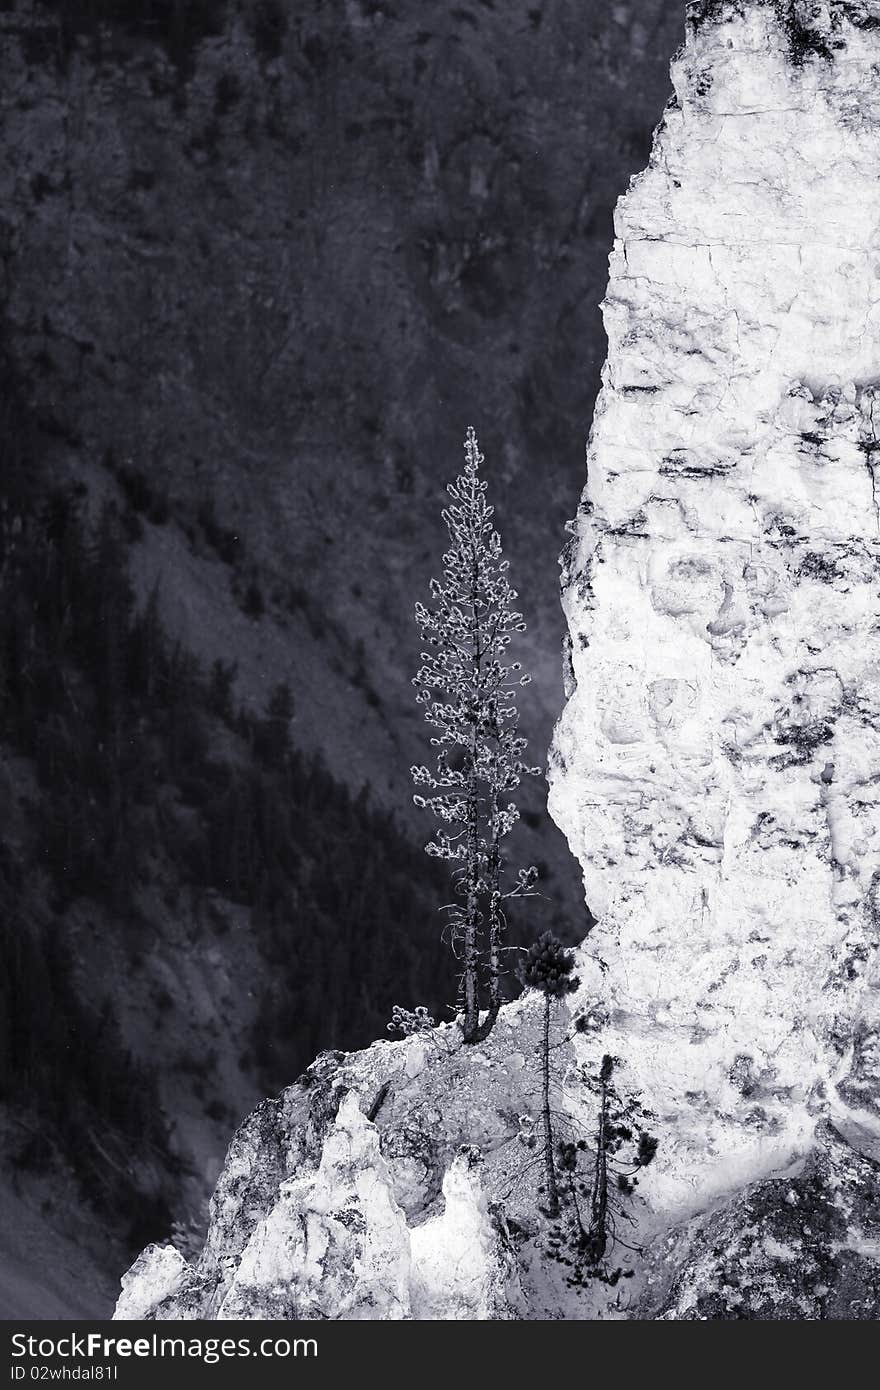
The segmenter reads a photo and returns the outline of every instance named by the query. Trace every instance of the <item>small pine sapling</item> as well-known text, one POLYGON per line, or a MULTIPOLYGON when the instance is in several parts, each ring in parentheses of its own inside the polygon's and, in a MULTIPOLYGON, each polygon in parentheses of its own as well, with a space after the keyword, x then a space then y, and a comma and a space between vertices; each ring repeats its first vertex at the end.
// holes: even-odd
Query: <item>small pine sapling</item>
POLYGON ((643 1126, 650 1116, 635 1099, 622 1097, 614 1084, 615 1059, 607 1054, 603 1057, 597 1078, 585 1078, 590 1089, 598 1096, 599 1108, 593 1146, 582 1140, 559 1144, 558 1164, 569 1212, 568 1220, 554 1227, 550 1237, 550 1250, 556 1259, 569 1268, 568 1283, 577 1288, 595 1279, 613 1286, 623 1277, 629 1279, 634 1271, 610 1265, 607 1257, 617 1244, 623 1244, 617 1232, 617 1219, 623 1216, 622 1199, 631 1196, 638 1185, 638 1175, 655 1157, 659 1141, 643 1126), (595 1148, 586 1172, 583 1166, 588 1160, 591 1147, 595 1148))
POLYGON ((540 991, 544 997, 541 1055, 542 1063, 542 1100, 543 1148, 548 1210, 552 1216, 559 1212, 559 1187, 555 1165, 553 1128, 550 1101, 550 1024, 552 1003, 579 988, 579 979, 573 973, 575 962, 573 953, 562 945, 550 932, 546 932, 530 947, 521 973, 523 985, 540 991))
POLYGON ((442 513, 450 544, 443 556, 443 578, 430 580, 431 605, 417 603, 415 617, 426 648, 413 684, 433 732, 430 745, 437 750, 435 768, 414 766, 415 804, 430 810, 441 824, 426 849, 430 855, 453 862, 457 902, 451 911, 452 946, 461 959, 465 1042, 479 1042, 490 1032, 502 1002, 502 956, 505 931, 504 900, 530 892, 537 875, 533 868, 519 871, 514 889, 505 894, 503 841, 520 816, 512 795, 524 775, 540 772, 523 761, 527 741, 519 732, 514 687, 528 683, 519 663, 507 660, 510 641, 526 629, 522 614, 515 609, 516 592, 512 587, 480 467, 483 462, 474 428, 467 428, 464 471, 447 488, 451 501, 442 513), (488 989, 487 1017, 480 1023, 481 991, 488 989))
POLYGON ((407 1009, 402 1006, 394 1005, 392 1011, 392 1017, 386 1026, 387 1031, 399 1033, 403 1037, 408 1037, 421 1032, 427 1032, 433 1030, 436 1025, 435 1020, 430 1014, 425 1006, 421 1005, 412 1010, 407 1009))

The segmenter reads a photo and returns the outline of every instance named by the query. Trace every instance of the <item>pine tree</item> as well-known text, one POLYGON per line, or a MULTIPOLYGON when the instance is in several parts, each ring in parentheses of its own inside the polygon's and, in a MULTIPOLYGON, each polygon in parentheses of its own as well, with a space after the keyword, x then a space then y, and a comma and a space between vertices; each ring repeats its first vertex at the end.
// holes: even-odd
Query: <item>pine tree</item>
POLYGON ((544 996, 542 1039, 542 1116, 544 1139, 544 1160, 549 1212, 555 1215, 559 1208, 559 1191, 554 1158, 554 1141, 550 1103, 550 1022, 552 1002, 577 989, 580 982, 574 974, 574 954, 547 931, 530 946, 522 972, 523 983, 542 992, 544 996))
POLYGON ((614 1286, 621 1278, 632 1278, 634 1272, 608 1259, 619 1243, 632 1250, 617 1234, 617 1218, 628 1219, 622 1201, 632 1196, 638 1186, 641 1173, 654 1161, 659 1141, 642 1126, 653 1118, 635 1096, 622 1094, 615 1085, 614 1076, 617 1059, 605 1053, 597 1076, 592 1076, 585 1065, 581 1071, 582 1082, 598 1097, 598 1112, 589 1173, 582 1171, 581 1160, 592 1146, 583 1139, 558 1144, 558 1168, 564 1184, 559 1196, 568 1209, 551 1232, 547 1249, 568 1269, 567 1282, 572 1287, 583 1287, 595 1280, 614 1286))
POLYGON ((603 1058, 599 1075, 600 1106, 592 1187, 590 1197, 589 1253, 594 1263, 604 1258, 607 1247, 608 1199, 608 1160, 609 1140, 615 1135, 609 1120, 609 1093, 614 1067, 614 1059, 606 1054, 603 1058))
POLYGON ((501 1005, 505 927, 504 900, 530 891, 537 874, 533 868, 519 870, 513 890, 505 893, 504 840, 520 815, 510 796, 525 775, 539 772, 522 762, 527 743, 519 731, 514 686, 528 683, 519 662, 509 662, 507 652, 513 636, 526 630, 522 615, 514 607, 518 595, 512 587, 480 467, 483 461, 473 427, 467 428, 464 471, 447 488, 451 501, 442 513, 450 544, 443 557, 443 578, 430 580, 431 605, 416 604, 416 621, 427 647, 414 683, 427 720, 435 731, 430 742, 437 751, 434 772, 424 765, 412 768, 413 781, 427 793, 415 795, 415 803, 432 811, 441 824, 426 848, 430 855, 453 862, 458 901, 451 910, 452 945, 462 961, 461 985, 465 1041, 476 1042, 488 1035, 501 1005), (488 1013, 480 1024, 482 984, 488 985, 488 1013))

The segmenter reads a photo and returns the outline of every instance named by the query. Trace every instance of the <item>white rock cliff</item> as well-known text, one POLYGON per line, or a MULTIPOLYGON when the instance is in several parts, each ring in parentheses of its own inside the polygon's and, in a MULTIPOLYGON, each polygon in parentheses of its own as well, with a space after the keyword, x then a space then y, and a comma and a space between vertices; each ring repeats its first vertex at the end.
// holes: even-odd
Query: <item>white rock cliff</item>
POLYGON ((589 1131, 596 1103, 584 1081, 607 1051, 619 1057, 625 1086, 651 1113, 661 1148, 631 1211, 643 1253, 626 1299, 571 1290, 550 1262, 520 1117, 536 1114, 538 1017, 531 998, 507 1008, 485 1046, 462 1048, 454 1028, 347 1057, 327 1053, 279 1101, 266 1103, 238 1132, 215 1196, 207 1245, 197 1266, 152 1246, 129 1272, 116 1316, 876 1318, 880 1307, 880 1021, 877 946, 880 924, 880 512, 880 14, 879 1, 701 0, 689 6, 686 45, 672 67, 676 94, 658 131, 650 164, 618 206, 605 315, 610 348, 589 448, 589 481, 563 562, 563 598, 570 631, 568 699, 551 752, 551 810, 583 866, 587 900, 600 920, 580 953, 581 988, 572 1006, 589 1024, 560 1045, 556 1060, 559 1106, 589 1131))
POLYGON ((722 3, 692 4, 686 45, 672 67, 675 94, 656 137, 651 163, 618 206, 605 315, 610 348, 589 447, 587 486, 564 560, 564 603, 570 630, 569 699, 554 742, 550 808, 583 866, 588 900, 600 921, 590 943, 608 970, 583 973, 608 1019, 601 1044, 625 1057, 635 1087, 658 1115, 664 1150, 649 1198, 660 1225, 795 1160, 812 1148, 818 1118, 825 1117, 876 1142, 880 1095, 877 1034, 880 831, 880 523, 876 477, 880 444, 880 4, 722 3))
POLYGON ((676 95, 657 134, 651 163, 618 206, 605 316, 610 348, 589 448, 589 481, 565 560, 564 603, 571 634, 571 693, 554 743, 551 808, 583 866, 588 900, 600 920, 592 942, 610 968, 591 982, 602 994, 614 1047, 627 1058, 642 1094, 671 1128, 658 1204, 698 1201, 803 1144, 821 1113, 842 1102, 876 1110, 880 1104, 875 1037, 880 865, 880 525, 875 478, 880 449, 880 4, 723 4, 692 5, 688 44, 672 67, 676 95), (779 22, 790 9, 803 29, 779 22))

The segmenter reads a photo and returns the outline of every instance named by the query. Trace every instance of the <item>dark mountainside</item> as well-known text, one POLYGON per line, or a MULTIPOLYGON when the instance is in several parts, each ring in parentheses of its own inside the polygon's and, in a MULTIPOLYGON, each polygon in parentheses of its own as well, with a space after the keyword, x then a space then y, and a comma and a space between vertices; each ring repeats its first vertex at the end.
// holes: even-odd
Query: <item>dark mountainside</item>
MULTIPOLYGON (((440 562, 443 486, 458 468, 465 424, 474 422, 529 629, 521 654, 536 679, 522 702, 523 726, 540 761, 561 702, 556 556, 582 480, 582 450, 605 347, 599 317, 615 198, 646 159, 683 21, 678 0, 630 3, 314 4, 83 1, 78 5, 0 0, 0 288, 3 320, 0 395, 0 918, 6 965, 0 1007, 5 1244, 0 1252, 0 1312, 102 1315, 127 1251, 202 1216, 232 1126, 257 1098, 286 1084, 322 1047, 355 1047, 382 1033, 393 1003, 425 1003, 440 1017, 454 993, 450 960, 438 938, 446 879, 420 852, 430 828, 412 808, 408 768, 424 747, 410 681, 419 659, 411 606, 440 562), (80 1294, 51 1291, 47 1263, 69 1270, 80 1294)), ((570 941, 583 934, 579 876, 537 786, 514 855, 543 864, 546 899, 518 909, 520 940, 551 924, 570 941)))

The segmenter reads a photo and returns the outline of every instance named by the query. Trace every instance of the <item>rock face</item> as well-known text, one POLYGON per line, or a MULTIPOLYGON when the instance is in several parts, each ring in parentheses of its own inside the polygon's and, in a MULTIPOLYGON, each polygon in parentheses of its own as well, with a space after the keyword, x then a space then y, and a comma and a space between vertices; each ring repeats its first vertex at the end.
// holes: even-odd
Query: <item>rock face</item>
MULTIPOLYGON (((659 1118, 663 1156, 649 1194, 654 1219, 663 1224, 774 1170, 811 1146, 817 1117, 862 1112, 869 1129, 880 1113, 877 965, 880 822, 880 517, 875 473, 880 461, 880 4, 719 3, 691 4, 686 47, 673 64, 674 92, 647 168, 618 206, 605 315, 610 349, 588 453, 589 479, 564 562, 564 605, 570 629, 569 699, 554 740, 551 809, 582 864, 588 900, 600 919, 590 943, 608 972, 583 964, 584 984, 603 1000, 602 1046, 625 1057, 634 1085, 659 1118)), ((719 1232, 739 1227, 735 1210, 715 1220, 719 1232)), ((795 1300, 785 1316, 820 1316, 795 1300)), ((701 1307, 680 1287, 677 1306, 701 1307)))
POLYGON ((535 1198, 529 1189, 502 1208, 496 1194, 519 1185, 531 1154, 519 1142, 516 1107, 528 1107, 539 1073, 512 1044, 534 1043, 532 1009, 512 1008, 479 1058, 462 1047, 457 1028, 449 1027, 399 1043, 380 1042, 359 1055, 323 1054, 302 1078, 276 1101, 266 1101, 237 1132, 212 1202, 209 1234, 200 1258, 191 1265, 169 1246, 149 1246, 125 1277, 115 1316, 157 1319, 506 1319, 523 1316, 528 1307, 508 1220, 515 1210, 526 1220, 535 1198))
POLYGON ((617 1055, 626 1092, 640 1099, 661 1147, 630 1208, 642 1252, 626 1299, 575 1289, 553 1263, 529 1139, 539 1091, 539 1012, 531 996, 505 1009, 486 1044, 466 1049, 453 1026, 349 1056, 325 1055, 276 1102, 267 1102, 238 1132, 215 1197, 207 1246, 195 1267, 154 1246, 126 1277, 117 1315, 196 1316, 861 1319, 878 1317, 880 1154, 877 982, 880 720, 880 528, 873 470, 880 457, 880 85, 880 4, 794 4, 704 0, 689 7, 688 43, 672 69, 676 93, 657 136, 650 166, 620 204, 605 312, 610 348, 589 451, 589 481, 564 561, 564 604, 570 631, 569 699, 554 741, 550 806, 583 867, 588 900, 601 917, 581 952, 576 1030, 561 1016, 554 1048, 555 1105, 579 1133, 596 1135, 594 1076, 603 1054, 617 1055))
POLYGON ((876 1320, 880 1315, 880 1165, 842 1141, 839 1134, 826 1126, 797 1173, 757 1182, 715 1212, 696 1218, 655 1243, 648 1255, 642 1315, 667 1320, 876 1320))

